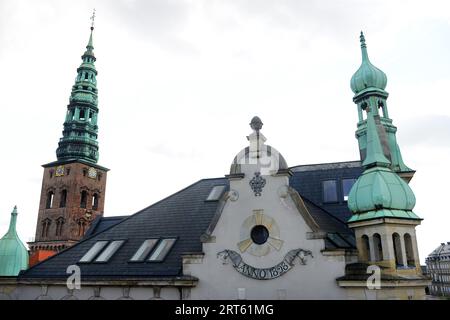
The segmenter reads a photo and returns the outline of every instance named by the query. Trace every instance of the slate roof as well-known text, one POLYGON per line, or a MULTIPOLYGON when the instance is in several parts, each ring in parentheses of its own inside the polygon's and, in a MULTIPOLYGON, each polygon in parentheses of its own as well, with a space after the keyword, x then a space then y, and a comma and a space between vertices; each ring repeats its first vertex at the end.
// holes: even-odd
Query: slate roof
MULTIPOLYGON (((228 179, 222 178, 201 180, 170 196, 128 217, 123 216, 102 218, 94 222, 86 235, 80 242, 21 273, 19 277, 24 279, 33 278, 50 278, 67 279, 66 269, 68 265, 78 264, 81 269, 82 280, 91 279, 119 279, 175 277, 182 277, 182 254, 189 253, 202 253, 202 247, 200 237, 208 228, 216 212, 219 201, 205 201, 212 188, 218 185, 225 185, 228 189, 228 179), (131 258, 142 244, 145 239, 158 238, 178 238, 163 262, 129 262, 131 258), (125 242, 107 263, 78 263, 79 259, 99 240, 125 240, 125 242)), ((345 202, 333 204, 330 211, 317 200, 321 200, 321 179, 357 177, 363 170, 352 162, 346 165, 323 166, 317 165, 310 171, 301 166, 292 168, 293 175, 290 179, 290 184, 300 193, 308 210, 322 231, 327 232, 326 247, 330 249, 339 248, 350 248, 355 246, 352 231, 341 221, 343 217, 350 216, 345 202)))
POLYGON ((323 164, 303 165, 290 168, 294 174, 290 180, 290 185, 297 190, 302 197, 310 200, 314 203, 333 215, 343 222, 347 222, 351 215, 346 202, 343 201, 342 184, 342 179, 357 178, 361 175, 364 169, 361 166, 361 161, 349 161, 347 162, 327 163, 323 164), (334 203, 324 203, 323 201, 322 182, 326 180, 338 180, 337 187, 339 201, 334 203))
POLYGON ((108 228, 118 223, 129 216, 119 216, 103 217, 99 216, 92 222, 90 227, 85 234, 83 238, 87 238, 93 235, 103 231, 108 228))

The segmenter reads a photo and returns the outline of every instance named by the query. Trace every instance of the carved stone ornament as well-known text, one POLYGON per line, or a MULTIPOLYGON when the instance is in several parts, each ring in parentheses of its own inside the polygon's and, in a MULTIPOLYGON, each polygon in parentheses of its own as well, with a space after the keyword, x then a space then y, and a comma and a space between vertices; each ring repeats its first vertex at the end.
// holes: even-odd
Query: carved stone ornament
POLYGON ((249 184, 255 195, 256 196, 261 196, 262 190, 264 187, 266 183, 266 179, 261 176, 260 172, 255 172, 254 174, 255 176, 250 180, 249 184))
POLYGON ((227 249, 217 253, 217 258, 221 259, 223 264, 227 264, 231 261, 235 270, 247 277, 259 280, 270 280, 279 277, 287 272, 295 265, 295 261, 298 259, 302 265, 306 265, 307 260, 306 257, 309 256, 313 257, 312 252, 300 248, 289 251, 281 262, 272 267, 266 268, 257 268, 245 263, 240 255, 235 251, 227 249))
POLYGON ((237 191, 233 189, 231 190, 230 190, 228 194, 229 194, 229 199, 232 201, 237 201, 239 199, 239 195, 238 191, 237 191))

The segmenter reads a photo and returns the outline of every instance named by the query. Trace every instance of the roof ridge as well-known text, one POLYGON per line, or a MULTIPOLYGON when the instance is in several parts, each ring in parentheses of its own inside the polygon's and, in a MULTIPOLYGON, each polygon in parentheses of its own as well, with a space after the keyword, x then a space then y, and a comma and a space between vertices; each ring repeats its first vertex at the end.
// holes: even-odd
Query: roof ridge
POLYGON ((336 164, 353 163, 361 163, 361 161, 359 160, 349 160, 351 161, 346 161, 328 162, 321 163, 303 164, 289 167, 290 169, 298 167, 310 166, 325 165, 336 164))

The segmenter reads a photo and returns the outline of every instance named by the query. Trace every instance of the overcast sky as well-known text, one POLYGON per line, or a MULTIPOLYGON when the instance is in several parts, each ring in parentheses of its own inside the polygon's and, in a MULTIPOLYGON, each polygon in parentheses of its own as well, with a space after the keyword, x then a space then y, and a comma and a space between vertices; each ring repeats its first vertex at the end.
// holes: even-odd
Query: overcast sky
POLYGON ((447 201, 450 197, 450 102, 450 4, 446 1, 294 1, 244 0, 234 1, 196 0, 186 1, 110 0, 86 1, 38 0, 0 0, 0 95, 1 113, 0 136, 0 236, 6 232, 12 208, 16 204, 19 210, 18 231, 23 241, 29 241, 35 231, 43 170, 41 165, 56 160, 55 150, 60 137, 71 88, 89 36, 90 18, 94 6, 97 11, 94 45, 98 72, 100 165, 110 168, 108 175, 105 216, 131 214, 203 178, 220 177, 227 174, 234 155, 247 145, 246 137, 251 131, 248 125, 252 116, 259 115, 264 123, 263 131, 268 143, 278 149, 290 165, 356 160, 360 157, 355 136, 357 114, 349 84, 352 75, 360 65, 359 31, 364 30, 371 62, 388 75, 389 113, 398 129, 397 136, 405 164, 418 171, 410 184, 417 198, 415 212, 425 220, 417 229, 421 261, 442 242, 450 241, 450 210, 447 201))

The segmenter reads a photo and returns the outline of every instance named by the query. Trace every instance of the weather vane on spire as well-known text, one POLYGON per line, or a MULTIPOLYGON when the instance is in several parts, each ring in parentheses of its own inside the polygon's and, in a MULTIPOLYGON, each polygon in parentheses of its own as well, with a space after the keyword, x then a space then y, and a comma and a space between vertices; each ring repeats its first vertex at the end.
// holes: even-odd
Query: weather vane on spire
POLYGON ((91 21, 91 30, 95 29, 94 28, 94 24, 95 16, 96 11, 94 7, 93 12, 93 13, 90 19, 91 21))

